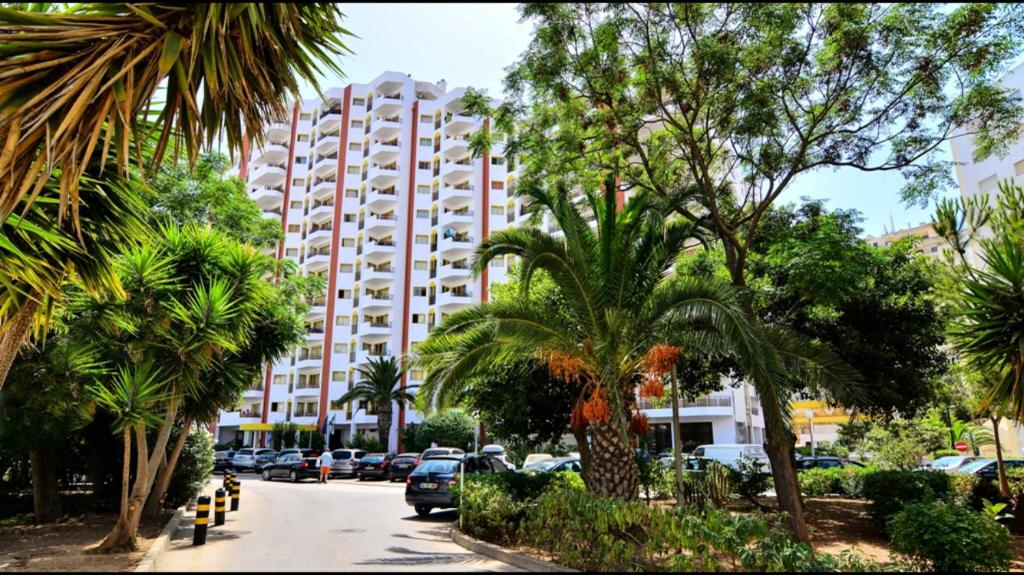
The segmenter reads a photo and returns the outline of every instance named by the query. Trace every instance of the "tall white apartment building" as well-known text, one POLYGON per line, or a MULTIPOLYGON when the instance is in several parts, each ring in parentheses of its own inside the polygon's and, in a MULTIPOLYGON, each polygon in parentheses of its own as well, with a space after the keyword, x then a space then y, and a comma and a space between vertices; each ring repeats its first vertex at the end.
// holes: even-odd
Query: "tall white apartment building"
MULTIPOLYGON (((303 272, 326 278, 325 294, 311 302, 306 341, 267 370, 263 382, 244 393, 241 410, 221 413, 214 435, 221 444, 240 438, 245 445, 267 445, 272 424, 291 421, 308 430, 329 430, 331 448, 344 444, 356 433, 376 433, 377 415, 358 402, 339 411, 329 407, 359 380, 358 367, 375 357, 402 357, 449 313, 486 300, 491 283, 503 282, 511 258, 493 261, 479 278, 473 279, 468 265, 477 243, 493 231, 524 224, 526 209, 514 196, 516 171, 505 158, 499 141, 488 154, 474 159, 467 146, 469 136, 490 120, 463 114, 463 88, 447 91, 444 82, 421 82, 399 72, 385 72, 370 82, 326 90, 323 99, 305 100, 291 105, 291 118, 268 127, 263 148, 244 152, 236 172, 268 218, 279 220, 286 237, 275 255, 296 261, 303 272)), ((747 409, 743 389, 724 385, 721 391, 681 406, 681 435, 685 444, 760 441, 763 437, 763 420, 755 397, 747 409)), ((670 408, 644 404, 652 427, 651 447, 664 448, 670 439, 670 408)), ((398 448, 398 428, 421 420, 420 414, 409 408, 401 419, 395 408, 389 444, 391 450, 398 448)), ((412 369, 403 384, 415 388, 424 374, 412 369)), ((558 232, 551 220, 542 222, 542 229, 558 232)))

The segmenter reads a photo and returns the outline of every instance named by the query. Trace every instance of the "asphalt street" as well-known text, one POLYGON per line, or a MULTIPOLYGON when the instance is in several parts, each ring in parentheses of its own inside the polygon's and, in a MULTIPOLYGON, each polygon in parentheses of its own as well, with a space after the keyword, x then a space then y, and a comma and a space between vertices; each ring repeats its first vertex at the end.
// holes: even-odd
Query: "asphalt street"
MULTIPOLYGON (((227 524, 215 528, 212 508, 207 543, 201 546, 192 546, 194 512, 188 512, 168 547, 155 563, 156 571, 398 571, 519 571, 513 567, 471 552, 451 542, 448 530, 458 514, 436 511, 428 518, 419 518, 404 500, 404 484, 375 481, 358 482, 353 479, 333 479, 327 484, 317 484, 312 479, 295 484, 282 480, 265 483, 254 474, 242 473, 239 511, 227 513, 227 524)), ((213 479, 219 487, 221 479, 219 475, 213 479)))

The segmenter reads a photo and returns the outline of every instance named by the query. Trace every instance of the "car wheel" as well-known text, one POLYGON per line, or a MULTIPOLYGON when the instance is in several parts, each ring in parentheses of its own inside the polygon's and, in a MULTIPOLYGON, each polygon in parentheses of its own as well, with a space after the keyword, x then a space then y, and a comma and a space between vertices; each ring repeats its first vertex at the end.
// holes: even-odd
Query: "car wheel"
POLYGON ((265 481, 270 481, 271 479, 270 472, 267 468, 262 471, 262 479, 265 481))
POLYGON ((364 481, 365 479, 365 477, 361 474, 357 474, 357 480, 360 481, 364 481))
POLYGON ((293 471, 290 471, 289 478, 290 482, 294 483, 298 483, 298 478, 297 474, 295 470, 291 470, 293 471))
POLYGON ((415 505, 414 508, 418 516, 423 517, 427 517, 430 513, 432 508, 428 506, 424 505, 415 505))

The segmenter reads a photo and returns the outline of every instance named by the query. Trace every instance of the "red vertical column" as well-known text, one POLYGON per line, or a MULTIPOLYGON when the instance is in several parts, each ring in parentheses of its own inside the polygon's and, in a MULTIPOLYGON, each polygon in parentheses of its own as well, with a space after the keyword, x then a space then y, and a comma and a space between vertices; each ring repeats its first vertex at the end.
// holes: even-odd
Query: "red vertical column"
MULTIPOLYGON (((489 236, 489 225, 490 205, 489 201, 490 181, 490 154, 488 149, 483 156, 482 179, 482 234, 481 241, 489 236)), ((481 303, 486 303, 488 299, 489 271, 489 266, 485 266, 481 273, 481 303)), ((484 118, 484 124, 485 130, 489 125, 489 118, 484 118)))
POLYGON ((334 315, 337 286, 340 234, 343 219, 344 181, 347 170, 346 165, 351 107, 351 84, 345 88, 338 155, 337 181, 334 202, 334 218, 332 224, 332 236, 330 254, 330 266, 328 272, 328 281, 321 380, 321 387, 319 407, 318 428, 322 427, 326 419, 329 393, 331 361, 333 353, 333 329, 335 322, 334 315))
MULTIPOLYGON (((408 353, 410 342, 411 316, 410 304, 411 300, 411 276, 413 260, 413 242, 416 192, 415 185, 415 178, 417 167, 418 132, 419 118, 419 104, 418 100, 413 103, 411 114, 412 118, 410 160, 408 166, 409 174, 408 187, 407 230, 405 246, 405 264, 402 327, 402 342, 401 351, 403 364, 408 353)), ((401 432, 405 425, 405 410, 404 404, 399 407, 397 426, 397 451, 402 452, 402 441, 401 432)), ((403 371, 400 383, 400 387, 404 390, 407 386, 407 373, 403 371)))

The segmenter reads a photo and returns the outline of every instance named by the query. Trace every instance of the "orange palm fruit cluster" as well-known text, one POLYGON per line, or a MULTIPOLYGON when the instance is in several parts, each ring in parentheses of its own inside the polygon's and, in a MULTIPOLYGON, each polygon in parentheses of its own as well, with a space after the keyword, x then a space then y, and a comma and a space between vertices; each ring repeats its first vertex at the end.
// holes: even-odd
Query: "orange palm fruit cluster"
POLYGON ((639 394, 641 398, 660 398, 664 396, 665 388, 661 380, 655 376, 647 376, 644 380, 639 389, 639 394))
POLYGON ((610 415, 610 410, 608 404, 603 397, 600 390, 596 390, 592 395, 589 400, 584 403, 583 408, 583 414, 586 420, 591 423, 602 422, 607 422, 610 415))
POLYGON ((681 349, 675 346, 664 344, 659 344, 651 347, 644 358, 644 362, 649 372, 657 374, 663 374, 671 371, 681 353, 681 349))
POLYGON ((630 424, 630 431, 637 435, 643 435, 647 433, 649 429, 648 418, 643 414, 637 413, 633 415, 630 424))
POLYGON ((585 371, 585 364, 579 357, 555 350, 549 353, 547 360, 549 372, 552 377, 567 383, 571 383, 579 380, 585 371))

